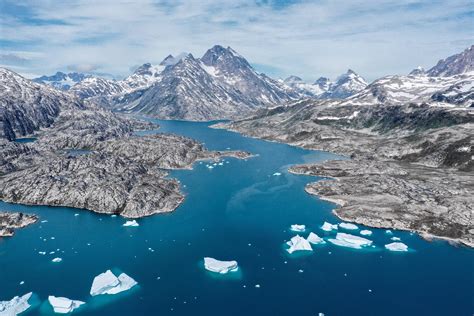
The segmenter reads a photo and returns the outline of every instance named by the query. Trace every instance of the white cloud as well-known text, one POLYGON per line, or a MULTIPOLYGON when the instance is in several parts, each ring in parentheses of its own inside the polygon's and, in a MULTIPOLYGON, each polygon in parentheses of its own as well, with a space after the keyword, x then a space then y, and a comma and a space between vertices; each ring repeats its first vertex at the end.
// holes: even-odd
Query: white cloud
POLYGON ((79 69, 85 65, 97 68, 93 70, 121 75, 127 75, 131 66, 147 62, 158 62, 170 53, 188 51, 199 57, 214 44, 230 45, 254 64, 276 68, 279 75, 297 74, 308 80, 313 80, 320 76, 334 77, 350 68, 371 79, 390 73, 405 73, 418 65, 429 67, 439 59, 460 51, 474 42, 474 28, 466 26, 472 23, 472 0, 444 1, 399 0, 303 1, 280 8, 243 0, 159 1, 101 0, 40 1, 30 0, 22 2, 33 17, 44 23, 34 23, 10 16, 2 16, 1 38, 8 41, 32 43, 27 45, 29 50, 39 52, 39 56, 33 59, 30 72, 41 73, 50 73, 70 66, 79 69))

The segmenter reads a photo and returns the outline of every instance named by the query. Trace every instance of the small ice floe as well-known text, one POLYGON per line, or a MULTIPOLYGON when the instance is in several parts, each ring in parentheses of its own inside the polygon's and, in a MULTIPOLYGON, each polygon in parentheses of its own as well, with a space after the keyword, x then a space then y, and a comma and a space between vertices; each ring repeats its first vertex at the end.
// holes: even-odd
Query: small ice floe
POLYGON ((322 230, 326 231, 330 232, 328 231, 336 230, 338 229, 338 225, 336 224, 331 224, 327 222, 324 222, 322 226, 321 227, 322 230))
POLYGON ((116 217, 117 215, 116 214, 112 214, 111 217, 116 217))
POLYGON ((404 252, 408 251, 408 247, 406 244, 399 242, 395 242, 393 243, 387 244, 386 243, 385 248, 391 251, 395 251, 404 252))
POLYGON ((79 213, 75 213, 74 215, 75 217, 79 216, 79 213))
POLYGON ((224 274, 228 273, 229 272, 236 272, 238 269, 238 265, 237 261, 234 260, 230 261, 222 261, 212 258, 208 257, 204 257, 204 266, 206 270, 217 273, 224 274))
POLYGON ((260 288, 261 287, 258 283, 257 285, 256 283, 255 288, 260 288))
POLYGON ((350 223, 341 223, 340 222, 339 227, 349 230, 357 230, 358 228, 358 226, 354 224, 350 223))
POLYGON ((85 302, 77 300, 73 300, 63 297, 48 296, 48 300, 50 304, 53 308, 55 313, 59 313, 64 314, 72 312, 74 310, 85 303, 85 302))
POLYGON ((290 241, 287 242, 287 245, 291 247, 287 249, 288 253, 292 254, 293 252, 298 251, 311 251, 313 250, 309 242, 304 238, 298 235, 292 237, 290 241))
POLYGON ((127 221, 122 225, 125 227, 135 227, 139 226, 138 222, 135 220, 129 220, 131 221, 127 221))
POLYGON ((312 244, 321 244, 326 242, 320 237, 316 234, 312 232, 310 232, 310 233, 306 239, 306 240, 312 244))
POLYGON ((275 172, 274 174, 273 172, 273 176, 280 176, 283 174, 279 172, 275 172))
POLYGON ((391 237, 390 239, 393 241, 399 241, 402 240, 398 237, 391 237))
POLYGON ((42 255, 46 255, 46 252, 44 251, 39 251, 38 254, 42 255))
POLYGON ((344 233, 337 233, 336 238, 334 239, 329 239, 330 242, 336 245, 341 246, 357 249, 360 249, 365 246, 370 246, 372 243, 372 241, 362 237, 344 233))
POLYGON ((368 236, 372 235, 372 231, 368 230, 361 230, 360 233, 362 235, 368 236))
POLYGON ((387 234, 391 234, 389 235, 393 234, 391 230, 388 229, 384 232, 387 234))
POLYGON ((42 220, 41 223, 47 223, 49 221, 47 220, 42 220))
POLYGON ((218 164, 219 166, 223 166, 224 163, 223 162, 219 162, 218 164))
POLYGON ((215 167, 211 165, 207 165, 205 166, 209 169, 213 169, 215 167))
POLYGON ((12 316, 17 315, 27 310, 31 306, 28 302, 28 301, 31 297, 33 293, 31 292, 30 292, 26 294, 20 297, 21 296, 16 296, 12 299, 9 301, 0 301, 0 315, 8 316, 12 316))
POLYGON ((294 224, 290 226, 290 229, 295 232, 304 232, 306 228, 305 225, 302 225, 294 224))
POLYGON ((18 284, 22 285, 26 282, 22 281, 18 284))
POLYGON ((62 262, 62 258, 58 257, 55 258, 51 260, 51 261, 55 263, 59 263, 62 262))
POLYGON ((100 274, 94 278, 93 283, 91 287, 90 294, 93 296, 105 294, 117 294, 124 291, 128 290, 137 285, 137 282, 126 274, 122 272, 117 278, 109 269, 105 272, 100 274))

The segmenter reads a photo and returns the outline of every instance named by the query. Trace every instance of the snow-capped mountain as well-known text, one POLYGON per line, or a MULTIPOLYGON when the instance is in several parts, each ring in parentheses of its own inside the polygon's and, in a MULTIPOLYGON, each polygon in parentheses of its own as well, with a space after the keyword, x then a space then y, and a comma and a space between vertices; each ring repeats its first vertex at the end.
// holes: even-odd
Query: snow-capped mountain
POLYGON ((65 109, 76 108, 83 108, 84 106, 80 100, 68 94, 46 85, 39 84, 25 78, 5 68, 0 68, 0 138, 5 138, 12 140, 18 137, 30 134, 42 127, 46 127, 52 124, 61 111, 65 109))
POLYGON ((82 81, 87 78, 92 77, 90 75, 74 72, 69 73, 57 72, 56 74, 49 76, 44 75, 40 77, 33 79, 33 81, 38 83, 50 85, 57 89, 62 90, 68 90, 74 85, 82 81))
POLYGON ((440 60, 436 65, 427 71, 428 76, 435 76, 442 77, 451 76, 464 73, 471 71, 474 71, 474 44, 472 46, 466 49, 462 52, 458 54, 453 55, 445 59, 440 60))
POLYGON ((373 82, 367 88, 348 98, 343 102, 346 104, 377 104, 381 103, 390 104, 399 104, 433 102, 438 102, 438 106, 454 104, 458 106, 470 106, 472 101, 474 78, 474 72, 469 72, 449 77, 430 77, 423 74, 415 76, 413 75, 403 76, 397 75, 384 77, 373 82))
POLYGON ((331 82, 328 78, 321 77, 312 84, 304 82, 302 79, 296 76, 291 76, 284 80, 285 84, 291 87, 299 94, 306 97, 321 99, 342 99, 350 96, 362 90, 367 86, 367 82, 360 76, 352 70, 349 69, 348 71, 337 78, 335 82, 331 82))
POLYGON ((169 55, 156 67, 149 64, 140 67, 138 72, 117 83, 124 89, 116 94, 109 94, 109 103, 118 110, 130 112, 137 112, 164 118, 168 118, 192 120, 207 120, 242 117, 251 113, 254 109, 282 103, 299 98, 299 94, 282 83, 256 72, 244 58, 230 47, 226 48, 216 45, 207 51, 202 58, 196 58, 191 54, 181 54, 176 57, 169 55))
POLYGON ((105 97, 118 94, 124 93, 126 90, 126 86, 121 82, 98 77, 91 77, 85 79, 79 83, 71 87, 70 91, 79 97, 83 99, 91 98, 96 97, 105 97))

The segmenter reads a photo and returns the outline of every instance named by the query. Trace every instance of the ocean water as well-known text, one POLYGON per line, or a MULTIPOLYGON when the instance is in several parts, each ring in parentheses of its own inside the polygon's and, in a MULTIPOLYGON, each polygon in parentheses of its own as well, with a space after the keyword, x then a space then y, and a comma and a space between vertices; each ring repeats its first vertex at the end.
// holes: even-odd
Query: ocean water
POLYGON ((158 132, 171 132, 192 137, 205 143, 209 149, 222 150, 228 148, 246 150, 259 155, 248 160, 226 159, 224 164, 211 170, 203 163, 196 163, 193 170, 172 171, 171 176, 179 178, 187 199, 175 212, 138 219, 140 227, 122 227, 126 219, 69 208, 28 206, 0 203, 0 210, 20 211, 39 214, 41 222, 18 231, 13 238, 0 239, 0 301, 32 291, 42 303, 26 315, 47 315, 53 313, 46 301, 48 295, 62 296, 87 302, 86 306, 73 314, 82 315, 317 315, 321 313, 328 315, 471 315, 474 311, 474 251, 463 247, 454 247, 442 241, 429 242, 407 232, 393 231, 393 236, 384 231, 370 228, 375 247, 361 250, 339 247, 330 243, 315 246, 312 253, 291 256, 286 253, 284 243, 297 233, 289 231, 290 224, 306 224, 305 238, 310 230, 328 239, 335 234, 323 232, 320 227, 324 221, 340 222, 331 212, 334 205, 304 193, 304 185, 317 178, 289 174, 286 170, 289 165, 338 157, 328 153, 311 151, 276 143, 247 138, 235 133, 207 128, 208 123, 160 121, 162 127, 158 132), (131 291, 114 296, 90 297, 89 292, 93 277, 108 269, 125 272, 140 284, 131 291), (237 260, 240 268, 237 274, 216 275, 204 270, 202 261, 205 256, 226 260, 237 260), (411 248, 407 253, 388 252, 384 247, 394 235, 411 248), (59 263, 50 262, 55 256, 64 259, 59 263))

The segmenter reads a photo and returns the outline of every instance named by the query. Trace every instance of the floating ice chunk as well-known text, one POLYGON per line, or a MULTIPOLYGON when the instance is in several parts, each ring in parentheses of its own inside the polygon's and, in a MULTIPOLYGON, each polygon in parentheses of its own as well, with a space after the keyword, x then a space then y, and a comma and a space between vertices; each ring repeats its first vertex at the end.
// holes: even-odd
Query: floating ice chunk
POLYGON ((327 231, 337 230, 338 229, 338 225, 336 224, 331 224, 327 222, 324 222, 321 228, 322 230, 327 231))
POLYGON ((357 230, 358 228, 358 226, 354 224, 350 223, 341 223, 340 222, 339 227, 349 230, 357 230))
POLYGON ((360 233, 362 235, 368 236, 372 235, 372 231, 368 230, 361 230, 360 233))
POLYGON ((130 289, 138 283, 133 279, 124 273, 120 274, 118 278, 109 270, 105 272, 100 274, 94 278, 90 293, 92 296, 104 294, 116 294, 130 289))
POLYGON ((112 214, 111 217, 116 217, 117 215, 116 214, 112 214))
POLYGON ((38 254, 42 255, 46 255, 46 252, 44 251, 39 251, 38 254))
POLYGON ((205 166, 209 169, 213 169, 214 167, 215 166, 209 165, 205 166))
POLYGON ((75 218, 76 217, 80 215, 77 213, 74 214, 75 218))
POLYGON ((67 298, 63 297, 48 296, 48 300, 49 302, 53 308, 55 313, 59 313, 63 314, 72 312, 75 309, 84 304, 85 304, 85 302, 77 300, 71 300, 67 298))
POLYGON ((274 174, 273 172, 273 176, 280 176, 283 174, 279 172, 275 172, 274 174))
POLYGON ((370 246, 372 243, 372 241, 362 237, 344 233, 337 233, 336 238, 337 239, 329 239, 330 242, 336 245, 353 248, 356 249, 360 249, 364 246, 370 246))
POLYGON ((14 298, 9 301, 0 301, 0 315, 3 316, 12 316, 17 315, 27 310, 30 306, 28 302, 32 295, 32 291, 20 297, 19 296, 15 296, 14 298))
POLYGON ((384 232, 387 234, 393 234, 391 230, 388 229, 384 232))
POLYGON ((305 225, 302 225, 294 224, 293 225, 292 224, 290 228, 292 231, 299 232, 304 232, 306 228, 305 225))
POLYGON ((132 220, 130 221, 126 221, 123 225, 123 226, 128 227, 135 227, 139 226, 138 222, 136 220, 132 220))
POLYGON ((312 244, 318 244, 325 243, 323 239, 316 234, 312 232, 310 232, 310 233, 306 239, 308 239, 306 240, 312 244))
POLYGON ((234 260, 230 261, 222 261, 212 258, 208 257, 204 257, 204 266, 206 270, 222 274, 225 274, 229 272, 234 272, 238 270, 238 265, 237 261, 234 260))
POLYGON ((293 252, 298 251, 312 251, 312 248, 309 242, 304 238, 298 235, 295 236, 289 241, 286 243, 291 247, 287 249, 288 253, 292 254, 293 252))
POLYGON ((62 262, 62 258, 57 257, 53 259, 52 258, 52 262, 57 263, 62 262))
POLYGON ((47 220, 42 220, 41 223, 47 223, 49 221, 47 220))
POLYGON ((391 237, 391 240, 394 241, 399 241, 402 240, 398 237, 391 237))
POLYGON ((408 247, 406 244, 399 242, 395 242, 393 243, 387 244, 386 243, 385 248, 391 251, 408 251, 408 247))

